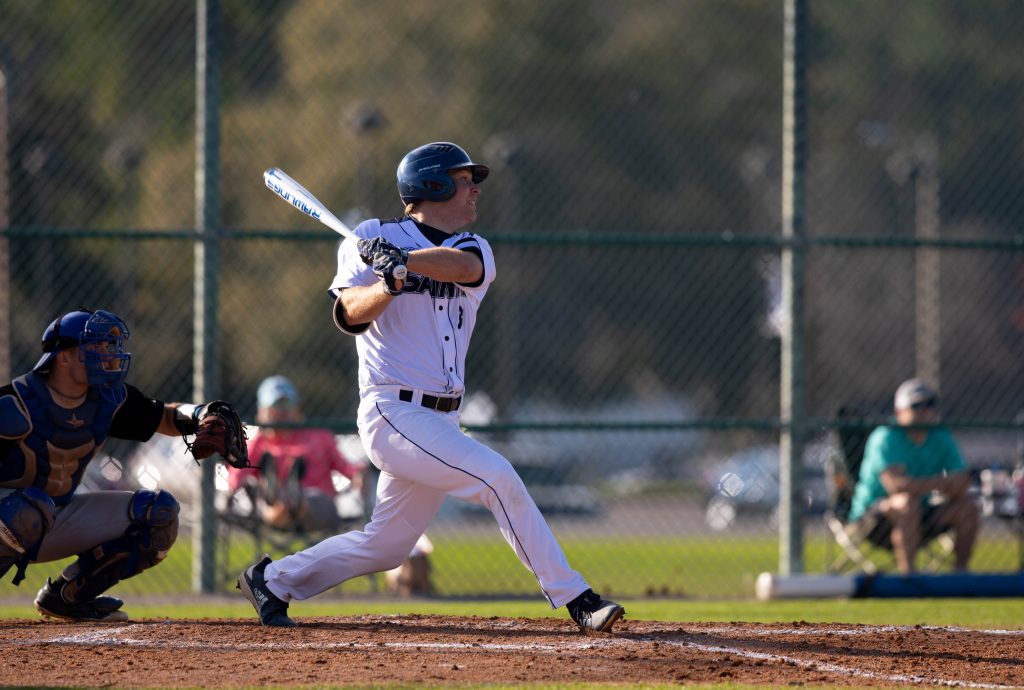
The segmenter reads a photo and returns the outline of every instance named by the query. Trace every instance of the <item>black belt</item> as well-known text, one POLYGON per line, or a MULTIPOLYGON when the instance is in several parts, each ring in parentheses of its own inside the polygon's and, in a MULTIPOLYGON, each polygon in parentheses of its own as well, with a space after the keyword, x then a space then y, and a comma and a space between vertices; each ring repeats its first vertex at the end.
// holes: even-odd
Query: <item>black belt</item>
MULTIPOLYGON (((457 410, 461 403, 461 396, 453 398, 437 397, 424 394, 421 401, 421 406, 440 412, 449 412, 457 410)), ((405 389, 399 391, 399 400, 406 402, 412 402, 413 398, 413 391, 405 389)))

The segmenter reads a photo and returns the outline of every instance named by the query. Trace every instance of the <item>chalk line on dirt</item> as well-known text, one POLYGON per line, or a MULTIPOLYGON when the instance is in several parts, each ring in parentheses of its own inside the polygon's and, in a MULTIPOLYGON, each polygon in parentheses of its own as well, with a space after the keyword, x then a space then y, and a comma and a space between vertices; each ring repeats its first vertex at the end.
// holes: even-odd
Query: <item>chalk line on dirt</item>
POLYGON ((894 632, 908 632, 920 630, 955 633, 970 633, 1000 636, 1024 636, 1024 630, 980 629, 975 629, 959 627, 937 626, 863 626, 842 629, 838 628, 805 627, 787 628, 764 628, 760 629, 728 625, 704 627, 685 626, 686 632, 692 633, 717 634, 735 632, 760 636, 789 635, 799 636, 804 635, 861 635, 894 632))
POLYGON ((694 649, 711 653, 729 654, 757 660, 788 663, 812 670, 839 675, 902 683, 908 683, 954 687, 1007 690, 1024 686, 1017 686, 928 677, 915 675, 882 673, 844 666, 828 662, 802 659, 785 655, 757 652, 740 648, 712 645, 683 641, 666 640, 662 638, 647 638, 646 641, 694 649))
MULTIPOLYGON (((579 642, 561 642, 556 644, 524 643, 389 642, 289 642, 284 641, 232 643, 228 644, 202 641, 147 639, 131 636, 144 630, 154 630, 151 625, 131 624, 36 640, 1 640, 0 646, 31 646, 49 644, 80 646, 116 645, 143 648, 222 649, 227 646, 240 651, 251 650, 411 649, 420 650, 487 652, 540 652, 563 653, 567 651, 624 648, 641 644, 660 644, 710 653, 732 655, 755 660, 789 664, 834 675, 892 682, 998 690, 1024 687, 953 679, 937 678, 908 674, 878 672, 832 663, 746 649, 732 646, 705 644, 692 641, 650 636, 635 638, 614 636, 604 637, 591 637, 579 642)), ((956 634, 1024 635, 1020 630, 975 630, 966 628, 926 626, 863 626, 845 629, 806 627, 778 629, 724 626, 683 626, 683 634, 722 634, 739 632, 758 636, 827 634, 842 635, 861 635, 870 633, 908 631, 925 629, 956 634)))

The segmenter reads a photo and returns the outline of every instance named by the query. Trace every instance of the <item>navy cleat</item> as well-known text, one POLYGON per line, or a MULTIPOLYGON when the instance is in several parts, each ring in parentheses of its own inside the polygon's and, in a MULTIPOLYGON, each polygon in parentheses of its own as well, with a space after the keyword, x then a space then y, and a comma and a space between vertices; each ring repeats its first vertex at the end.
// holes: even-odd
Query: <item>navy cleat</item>
POLYGON ((264 555, 263 559, 243 572, 239 577, 236 585, 254 607, 260 619, 261 625, 275 627, 296 627, 296 623, 287 615, 288 603, 280 599, 270 591, 266 584, 264 573, 266 568, 272 561, 270 556, 264 555))
POLYGON ((609 632, 613 626, 625 613, 624 607, 614 602, 603 599, 589 588, 566 606, 571 617, 583 631, 609 632))
POLYGON ((36 608, 44 618, 76 622, 122 622, 128 620, 128 614, 120 609, 124 601, 110 596, 100 596, 84 602, 68 601, 64 596, 66 583, 62 578, 55 584, 48 578, 46 583, 37 594, 34 603, 36 608))

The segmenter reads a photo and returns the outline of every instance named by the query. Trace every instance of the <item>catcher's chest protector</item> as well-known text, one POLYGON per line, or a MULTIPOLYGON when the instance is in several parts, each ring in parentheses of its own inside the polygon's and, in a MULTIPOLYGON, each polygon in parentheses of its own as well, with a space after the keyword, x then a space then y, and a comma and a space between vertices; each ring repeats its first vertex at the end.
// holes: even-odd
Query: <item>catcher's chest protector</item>
POLYGON ((103 399, 95 388, 90 388, 84 403, 73 409, 63 408, 54 403, 41 377, 34 373, 28 373, 14 380, 11 385, 29 413, 33 428, 29 435, 12 446, 0 472, 0 486, 22 488, 32 486, 44 489, 59 507, 67 503, 80 482, 87 466, 107 437, 113 417, 120 405, 103 399))

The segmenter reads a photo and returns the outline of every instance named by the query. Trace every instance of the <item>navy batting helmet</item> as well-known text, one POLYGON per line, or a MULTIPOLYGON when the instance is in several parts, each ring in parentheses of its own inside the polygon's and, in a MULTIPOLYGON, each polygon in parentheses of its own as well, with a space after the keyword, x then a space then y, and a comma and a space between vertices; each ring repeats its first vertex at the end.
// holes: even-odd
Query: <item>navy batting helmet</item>
POLYGON ((473 163, 466 151, 451 142, 433 142, 419 147, 409 152, 402 160, 397 169, 397 179, 400 196, 404 204, 422 200, 442 202, 451 199, 455 193, 455 184, 449 174, 452 170, 466 169, 470 170, 474 184, 482 182, 489 174, 488 166, 473 163))
POLYGON ((130 336, 127 325, 121 318, 110 312, 102 310, 93 311, 81 308, 75 311, 62 315, 49 324, 42 336, 43 355, 33 369, 39 372, 48 372, 52 362, 58 352, 65 349, 80 347, 80 358, 85 362, 90 385, 98 386, 102 389, 113 388, 126 380, 132 354, 124 351, 124 343, 130 336))

